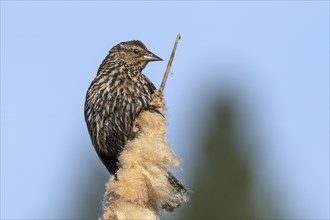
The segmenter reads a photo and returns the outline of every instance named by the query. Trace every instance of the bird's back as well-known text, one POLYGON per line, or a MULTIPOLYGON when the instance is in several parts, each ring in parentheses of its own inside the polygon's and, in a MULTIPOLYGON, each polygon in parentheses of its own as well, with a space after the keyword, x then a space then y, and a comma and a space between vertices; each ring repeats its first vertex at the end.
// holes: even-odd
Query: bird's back
POLYGON ((106 73, 98 74, 91 84, 87 92, 85 106, 85 118, 93 144, 100 158, 110 172, 115 173, 118 168, 118 156, 122 150, 127 141, 133 139, 136 135, 133 129, 133 124, 138 114, 144 110, 148 110, 152 95, 156 89, 152 83, 147 77, 136 70, 132 69, 129 66, 123 65, 110 68, 106 73))

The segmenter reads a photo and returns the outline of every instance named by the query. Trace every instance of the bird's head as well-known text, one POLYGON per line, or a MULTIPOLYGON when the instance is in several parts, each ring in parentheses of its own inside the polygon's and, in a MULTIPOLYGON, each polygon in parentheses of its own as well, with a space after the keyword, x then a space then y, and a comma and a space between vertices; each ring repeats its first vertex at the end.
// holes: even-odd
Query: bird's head
POLYGON ((132 66, 136 67, 142 70, 146 66, 148 62, 153 61, 162 61, 162 59, 153 53, 149 51, 145 45, 140 41, 136 40, 131 40, 133 41, 122 42, 115 46, 110 50, 110 57, 113 53, 114 57, 113 58, 132 66))

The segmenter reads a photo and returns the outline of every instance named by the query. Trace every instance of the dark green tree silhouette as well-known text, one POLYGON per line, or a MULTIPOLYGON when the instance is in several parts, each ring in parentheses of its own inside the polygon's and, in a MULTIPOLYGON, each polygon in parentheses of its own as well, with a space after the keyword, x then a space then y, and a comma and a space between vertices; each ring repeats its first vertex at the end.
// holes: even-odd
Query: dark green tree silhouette
POLYGON ((83 180, 79 181, 78 185, 80 193, 72 207, 75 219, 80 219, 84 220, 91 219, 97 219, 102 216, 103 211, 102 208, 102 203, 103 197, 105 190, 105 185, 108 180, 110 176, 105 168, 98 159, 96 153, 95 155, 91 154, 96 158, 85 160, 88 161, 88 166, 84 169, 85 175, 83 180))
POLYGON ((77 218, 82 219, 97 219, 102 216, 103 211, 102 208, 102 203, 103 197, 105 190, 105 183, 107 182, 109 175, 104 172, 102 171, 104 170, 97 169, 100 167, 92 167, 94 168, 94 172, 90 172, 88 175, 90 176, 90 180, 88 181, 81 187, 82 191, 81 199, 78 203, 77 209, 79 217, 77 218))
POLYGON ((264 218, 266 214, 268 217, 270 212, 263 207, 258 207, 251 191, 251 187, 254 182, 250 164, 249 159, 241 150, 244 146, 242 135, 235 127, 234 105, 228 99, 217 102, 211 106, 214 111, 209 114, 209 118, 207 124, 204 128, 205 136, 201 146, 201 152, 205 157, 199 168, 195 183, 193 187, 189 202, 179 218, 184 219, 249 219, 264 218))

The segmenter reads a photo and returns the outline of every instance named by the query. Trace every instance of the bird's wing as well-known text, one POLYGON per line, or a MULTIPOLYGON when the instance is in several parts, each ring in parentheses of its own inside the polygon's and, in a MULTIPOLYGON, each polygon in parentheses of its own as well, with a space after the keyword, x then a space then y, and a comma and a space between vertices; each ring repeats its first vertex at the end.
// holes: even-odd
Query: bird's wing
POLYGON ((143 74, 141 74, 143 78, 146 82, 150 93, 152 94, 157 90, 155 86, 150 80, 148 77, 143 74))

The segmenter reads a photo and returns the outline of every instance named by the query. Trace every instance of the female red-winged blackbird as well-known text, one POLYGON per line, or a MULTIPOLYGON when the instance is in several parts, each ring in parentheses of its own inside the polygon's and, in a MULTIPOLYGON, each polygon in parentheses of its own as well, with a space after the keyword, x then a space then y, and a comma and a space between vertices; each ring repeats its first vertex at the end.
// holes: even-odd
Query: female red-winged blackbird
MULTIPOLYGON (((100 66, 96 76, 92 82, 87 92, 85 104, 85 118, 92 143, 99 157, 110 173, 115 174, 119 167, 118 158, 128 140, 132 140, 137 135, 133 130, 133 124, 137 116, 142 111, 153 109, 150 105, 152 94, 157 90, 153 84, 142 72, 148 62, 163 60, 151 52, 150 52, 142 42, 133 39, 133 41, 123 42, 113 47, 100 66)), ((183 185, 170 173, 168 173, 169 181, 181 198, 186 198, 187 191, 183 185)), ((165 204, 163 208, 167 210, 172 210, 180 205, 182 201, 178 199, 177 204, 165 204)))

